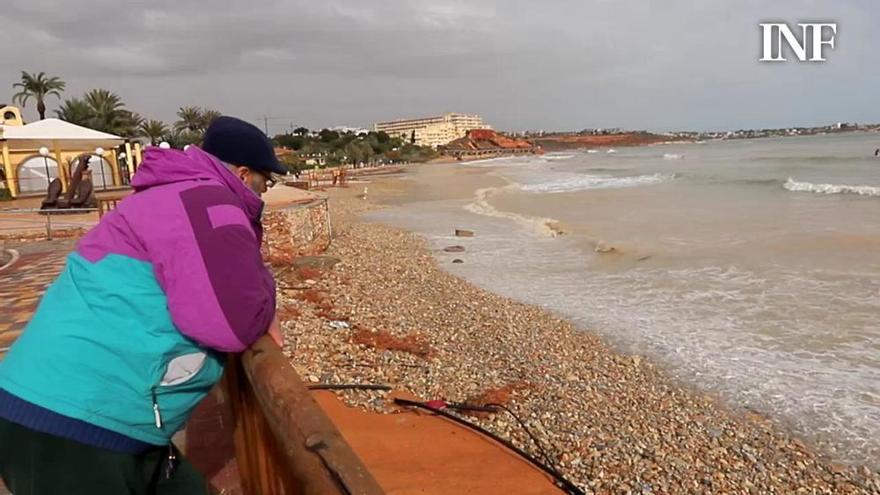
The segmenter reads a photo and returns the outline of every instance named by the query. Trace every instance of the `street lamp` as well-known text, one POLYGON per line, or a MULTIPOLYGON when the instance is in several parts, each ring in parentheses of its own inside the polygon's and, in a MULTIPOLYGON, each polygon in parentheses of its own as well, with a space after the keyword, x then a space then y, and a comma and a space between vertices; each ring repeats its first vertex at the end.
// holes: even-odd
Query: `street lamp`
POLYGON ((44 146, 39 149, 39 153, 44 159, 44 165, 46 176, 47 184, 47 188, 50 183, 50 178, 48 166, 48 156, 50 152, 48 148, 44 146))
POLYGON ((170 149, 171 147, 169 143, 165 141, 164 141, 159 144, 159 148, 164 149, 170 149))
POLYGON ((127 160, 127 155, 124 151, 117 154, 118 158, 118 166, 120 169, 120 178, 122 184, 127 184, 129 179, 129 164, 127 160))
POLYGON ((191 145, 188 144, 184 146, 183 151, 187 151, 189 149, 191 145))
POLYGON ((106 180, 105 173, 103 165, 103 155, 105 151, 103 148, 99 147, 95 149, 95 153, 98 158, 98 166, 100 167, 102 180, 102 188, 106 190, 106 180))

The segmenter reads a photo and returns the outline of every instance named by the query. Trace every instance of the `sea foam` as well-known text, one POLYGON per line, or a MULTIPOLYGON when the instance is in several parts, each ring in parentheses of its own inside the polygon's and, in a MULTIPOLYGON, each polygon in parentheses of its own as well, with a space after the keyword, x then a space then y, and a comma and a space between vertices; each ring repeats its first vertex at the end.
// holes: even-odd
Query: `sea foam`
POLYGON ((656 174, 622 177, 617 177, 601 175, 583 175, 534 184, 523 185, 521 189, 528 192, 556 193, 595 189, 620 188, 658 184, 675 179, 675 174, 666 174, 656 173, 656 174))
POLYGON ((530 231, 546 237, 555 237, 561 233, 558 227, 559 222, 551 218, 533 217, 505 211, 499 210, 489 203, 491 197, 505 190, 517 189, 521 186, 517 183, 512 183, 502 187, 491 187, 479 189, 475 192, 474 201, 465 205, 464 209, 472 213, 484 216, 507 219, 515 222, 530 231))
POLYGON ((794 192, 809 192, 821 194, 852 194, 877 197, 880 196, 880 187, 876 186, 862 185, 817 184, 813 183, 796 181, 790 176, 783 186, 786 190, 794 192))

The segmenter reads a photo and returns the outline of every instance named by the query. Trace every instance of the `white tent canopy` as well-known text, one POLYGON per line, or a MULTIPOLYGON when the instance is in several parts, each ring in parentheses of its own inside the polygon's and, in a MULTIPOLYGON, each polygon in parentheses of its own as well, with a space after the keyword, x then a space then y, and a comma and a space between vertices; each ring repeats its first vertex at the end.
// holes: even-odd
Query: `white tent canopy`
POLYGON ((58 147, 66 149, 92 149, 100 147, 109 148, 123 144, 124 138, 73 124, 58 119, 50 118, 19 126, 0 126, 0 140, 6 140, 10 150, 29 149, 37 149, 44 146, 51 148, 58 147))

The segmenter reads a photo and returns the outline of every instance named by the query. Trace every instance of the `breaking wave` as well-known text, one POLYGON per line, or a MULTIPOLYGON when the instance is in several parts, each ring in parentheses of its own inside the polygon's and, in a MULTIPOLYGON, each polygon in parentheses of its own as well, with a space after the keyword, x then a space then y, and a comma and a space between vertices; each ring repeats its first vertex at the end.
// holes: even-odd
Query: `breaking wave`
POLYGON ((522 186, 522 191, 550 193, 569 192, 582 190, 616 188, 634 187, 657 184, 676 179, 676 174, 666 174, 656 173, 656 174, 625 177, 618 177, 598 175, 583 175, 541 183, 522 186))
POLYGON ((858 185, 817 184, 808 182, 800 182, 790 178, 782 185, 786 190, 794 192, 809 192, 821 194, 853 194, 867 196, 880 197, 880 186, 858 185))
POLYGON ((572 158, 576 155, 570 154, 564 154, 560 155, 554 154, 548 154, 543 156, 543 160, 548 161, 558 161, 567 160, 572 158))
POLYGON ((506 186, 482 188, 475 191, 474 201, 465 205, 464 209, 472 213, 484 216, 507 219, 513 221, 529 230, 531 230, 542 236, 551 237, 555 237, 561 233, 558 221, 550 218, 533 217, 521 215, 510 212, 500 211, 489 203, 490 198, 502 191, 520 188, 520 184, 512 183, 506 186))
MULTIPOLYGON (((518 157, 500 156, 502 157, 485 158, 462 161, 456 164, 480 167, 478 166, 493 166, 497 165, 501 162, 516 162, 518 157)), ((523 161, 521 158, 519 161, 523 161)))

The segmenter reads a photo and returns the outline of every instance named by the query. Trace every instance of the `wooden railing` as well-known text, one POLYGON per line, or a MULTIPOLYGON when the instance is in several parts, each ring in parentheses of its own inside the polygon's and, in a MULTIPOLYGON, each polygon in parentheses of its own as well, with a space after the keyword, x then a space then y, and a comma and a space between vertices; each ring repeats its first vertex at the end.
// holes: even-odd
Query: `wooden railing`
POLYGON ((352 494, 377 495, 385 493, 314 399, 286 358, 271 339, 264 337, 240 357, 231 358, 226 369, 224 388, 231 407, 235 425, 234 438, 237 461, 244 493, 259 495, 319 495, 352 494))

